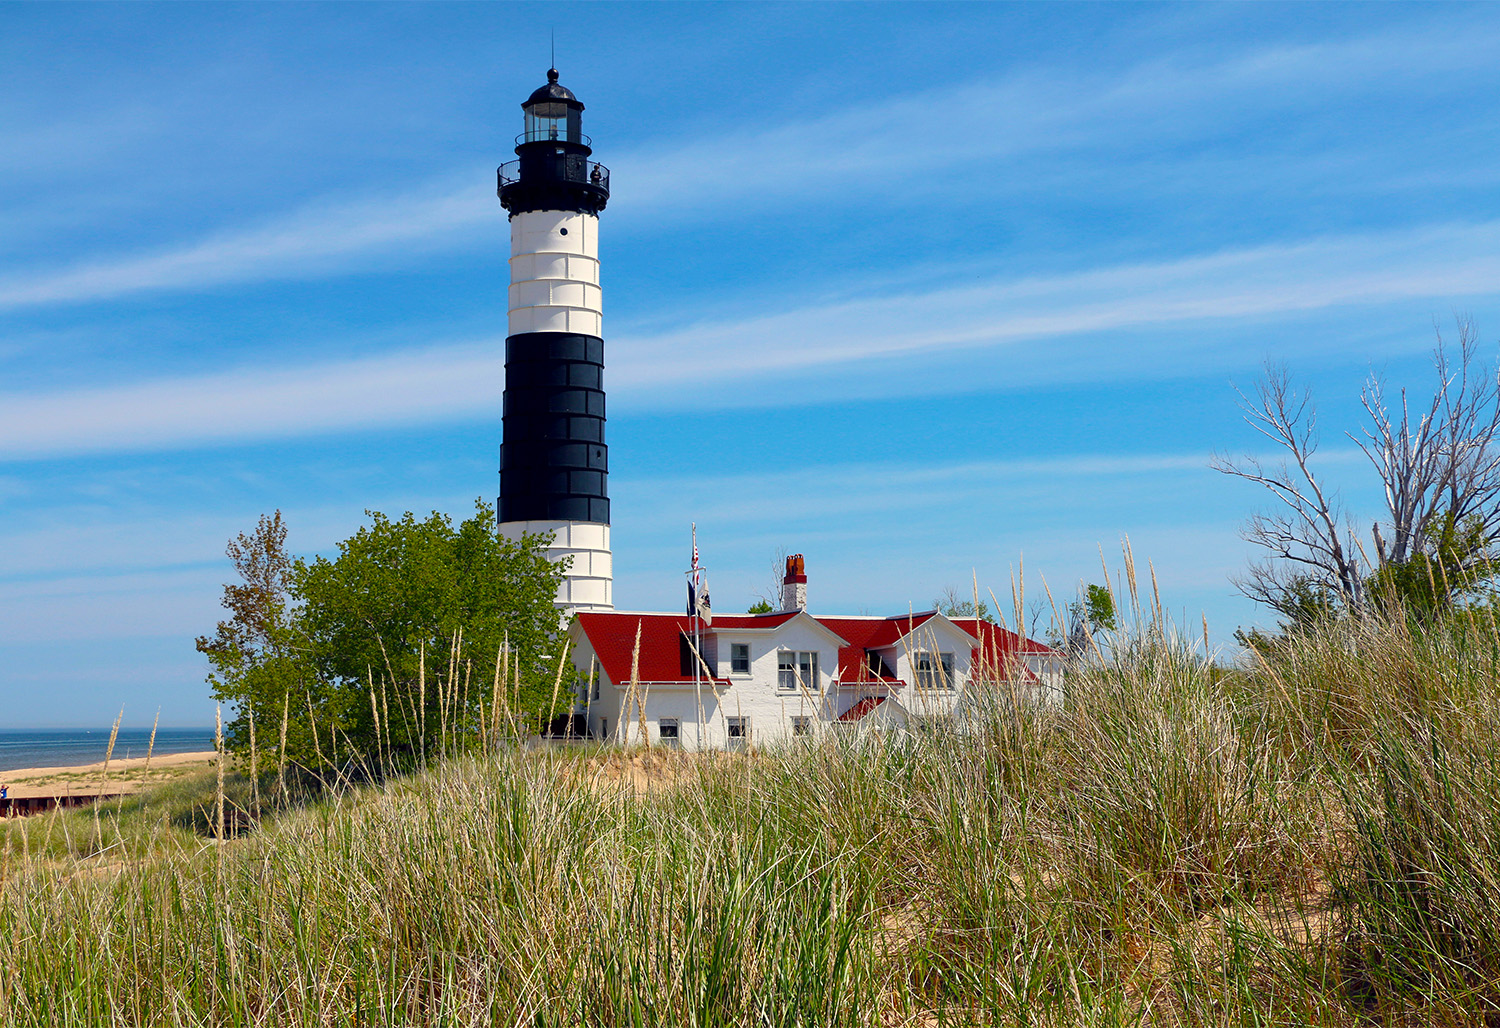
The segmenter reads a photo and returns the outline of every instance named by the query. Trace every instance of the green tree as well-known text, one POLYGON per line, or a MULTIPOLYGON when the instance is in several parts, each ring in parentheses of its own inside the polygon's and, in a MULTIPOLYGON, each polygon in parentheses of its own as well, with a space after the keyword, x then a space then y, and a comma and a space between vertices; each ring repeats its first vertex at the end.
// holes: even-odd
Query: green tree
POLYGON ((1450 511, 1437 517, 1437 526, 1429 529, 1424 549, 1402 561, 1388 561, 1377 568, 1367 581, 1366 592, 1377 603, 1398 605, 1407 612, 1423 618, 1429 618, 1463 602, 1491 592, 1487 587, 1494 579, 1500 566, 1483 524, 1476 516, 1459 523, 1450 511))
POLYGON ((1285 651, 1292 637, 1317 630, 1345 609, 1343 600, 1336 589, 1310 575, 1292 575, 1283 581, 1279 590, 1271 593, 1266 601, 1281 617, 1280 632, 1271 632, 1252 627, 1247 633, 1242 627, 1235 630, 1234 637, 1241 646, 1258 651, 1263 656, 1285 651))
POLYGON ((301 561, 287 554, 282 516, 263 517, 254 534, 231 540, 228 553, 242 581, 225 587, 224 605, 233 613, 212 638, 199 638, 197 647, 209 657, 214 697, 234 707, 227 740, 235 752, 248 757, 253 729, 262 763, 275 757, 285 732, 287 760, 314 769, 358 760, 371 767, 391 758, 400 761, 474 738, 493 702, 496 661, 505 649, 504 707, 509 714, 535 724, 572 702, 572 674, 557 687, 565 640, 553 600, 565 568, 548 560, 543 536, 514 542, 497 538, 493 509, 479 500, 473 515, 456 527, 440 512, 420 521, 410 512, 395 522, 378 512, 366 512, 372 522, 338 545, 337 557, 301 561))
POLYGON ((297 564, 294 590, 301 603, 300 621, 322 692, 318 697, 319 716, 359 748, 414 752, 447 745, 478 728, 481 705, 491 702, 495 664, 503 648, 511 671, 504 701, 510 710, 538 720, 549 716, 555 690, 561 706, 571 702, 572 688, 555 689, 564 642, 554 598, 565 569, 547 559, 544 536, 529 536, 517 543, 496 536, 493 508, 477 500, 475 514, 455 528, 447 516, 436 512, 420 522, 410 511, 399 522, 369 511, 371 523, 340 544, 338 557, 297 564))
POLYGON ((225 735, 231 748, 249 755, 252 749, 252 715, 262 726, 256 756, 270 759, 279 743, 279 725, 292 696, 300 701, 312 677, 292 603, 293 581, 297 564, 285 548, 287 529, 280 510, 271 515, 262 515, 253 534, 241 533, 229 541, 226 552, 240 580, 225 586, 221 603, 231 616, 219 623, 213 636, 198 636, 195 648, 207 656, 211 669, 208 679, 215 699, 234 707, 225 735), (267 723, 278 726, 269 739, 266 734, 267 723))
POLYGON ((1085 656, 1091 647, 1090 641, 1100 630, 1114 630, 1118 625, 1117 613, 1112 594, 1106 585, 1091 583, 1081 589, 1079 598, 1067 605, 1067 634, 1065 639, 1056 626, 1049 634, 1049 644, 1059 649, 1066 648, 1076 659, 1085 656))
POLYGON ((748 608, 747 613, 753 615, 765 614, 773 612, 773 608, 770 602, 763 598, 760 598, 748 608))
POLYGON ((1117 628, 1117 618, 1116 609, 1112 594, 1107 586, 1095 583, 1087 584, 1084 596, 1082 613, 1091 627, 1096 630, 1113 630, 1117 628))

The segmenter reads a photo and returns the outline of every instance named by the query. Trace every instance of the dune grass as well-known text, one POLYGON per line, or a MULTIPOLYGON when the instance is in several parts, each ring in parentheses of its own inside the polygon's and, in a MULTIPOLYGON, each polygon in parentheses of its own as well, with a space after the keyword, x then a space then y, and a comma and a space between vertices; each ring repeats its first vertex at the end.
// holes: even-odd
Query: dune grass
MULTIPOLYGON (((213 841, 214 776, 118 802, 6 824, 0 838, 0 1023, 20 1025, 1140 1025, 1482 1024, 1500 1020, 1500 640, 1490 619, 1469 616, 1421 629, 1401 620, 1339 621, 1239 671, 1217 667, 1149 618, 1070 677, 1064 710, 1017 710, 998 697, 960 722, 902 735, 835 738, 753 754, 505 750, 450 759, 411 776, 333 790, 275 813, 224 842, 213 841)), ((229 809, 248 803, 245 780, 229 777, 229 809)))

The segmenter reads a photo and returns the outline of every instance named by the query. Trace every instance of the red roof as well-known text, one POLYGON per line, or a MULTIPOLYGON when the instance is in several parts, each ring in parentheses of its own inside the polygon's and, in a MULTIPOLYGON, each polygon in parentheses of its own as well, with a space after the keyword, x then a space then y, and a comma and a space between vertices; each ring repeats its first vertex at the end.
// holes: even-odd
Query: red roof
MULTIPOLYGON (((637 624, 640 628, 639 681, 662 682, 674 681, 692 682, 694 676, 681 674, 679 636, 693 632, 692 620, 685 614, 632 613, 628 612, 582 612, 577 615, 578 623, 588 638, 605 672, 614 684, 630 682, 637 624)), ((781 612, 764 615, 715 615, 712 621, 713 630, 724 628, 740 629, 751 628, 774 629, 796 616, 798 612, 781 612)), ((727 679, 717 679, 722 684, 727 684, 727 679)))
MULTIPOLYGON (((578 623, 593 646, 601 666, 615 685, 630 681, 637 624, 640 628, 639 680, 655 682, 690 682, 694 676, 681 674, 679 637, 692 631, 691 619, 685 614, 610 612, 585 612, 577 615, 578 623)), ((838 679, 841 683, 880 682, 900 685, 894 675, 871 670, 866 652, 890 647, 937 615, 928 612, 884 618, 818 617, 816 621, 847 643, 839 649, 838 679)), ((971 654, 976 668, 1004 669, 1023 654, 1056 654, 1051 648, 994 624, 972 618, 954 618, 953 624, 981 641, 971 654)), ((800 611, 755 615, 715 615, 711 631, 778 628, 798 615, 800 611)))
MULTIPOLYGON (((1057 650, 990 622, 972 618, 954 618, 954 623, 981 640, 980 645, 972 651, 973 670, 979 671, 992 670, 1004 674, 1024 655, 1058 655, 1057 650)), ((1037 677, 1023 666, 1021 669, 1026 679, 1033 680, 1037 677)))
POLYGON ((630 682, 635 649, 637 625, 640 629, 638 680, 654 682, 694 680, 692 675, 681 675, 679 638, 685 633, 691 632, 691 619, 685 615, 616 613, 612 612, 584 612, 577 615, 579 624, 593 646, 601 666, 614 685, 630 682))
POLYGON ((750 629, 775 629, 798 615, 801 611, 788 611, 754 615, 729 615, 713 614, 712 630, 729 629, 735 630, 750 629))
POLYGON ((835 720, 842 722, 851 722, 860 720, 886 700, 885 696, 862 698, 835 720))
POLYGON ((840 648, 838 674, 839 680, 844 683, 870 681, 896 682, 894 675, 880 674, 870 668, 867 661, 867 651, 885 648, 895 645, 898 640, 933 617, 933 611, 890 618, 860 618, 818 617, 819 622, 845 639, 848 645, 840 648))

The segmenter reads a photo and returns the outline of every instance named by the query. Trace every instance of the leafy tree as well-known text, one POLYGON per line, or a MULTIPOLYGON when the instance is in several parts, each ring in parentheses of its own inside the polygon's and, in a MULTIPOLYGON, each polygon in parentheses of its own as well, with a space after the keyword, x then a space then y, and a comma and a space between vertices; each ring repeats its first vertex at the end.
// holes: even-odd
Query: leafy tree
MULTIPOLYGON (((226 552, 241 581, 225 585, 221 603, 231 616, 219 623, 213 637, 198 636, 195 648, 208 657, 211 670, 208 678, 215 700, 235 705, 236 710, 225 731, 230 746, 247 754, 251 752, 251 713, 262 723, 279 722, 291 696, 301 696, 311 676, 291 602, 296 563, 285 549, 287 529, 280 510, 271 515, 262 515, 254 532, 230 539, 226 552)), ((267 739, 263 729, 256 753, 270 755, 279 741, 279 732, 267 739)))
POLYGON ((564 569, 546 558, 544 537, 513 542, 496 537, 493 509, 479 500, 474 515, 456 527, 440 512, 420 521, 410 512, 395 522, 378 512, 366 512, 372 522, 338 545, 338 556, 305 562, 286 555, 281 518, 263 519, 256 535, 231 542, 230 555, 246 584, 225 587, 225 603, 236 615, 198 647, 210 656, 216 697, 237 707, 229 742, 238 753, 248 753, 251 710, 263 753, 278 744, 285 729, 288 759, 312 768, 359 759, 371 764, 427 752, 473 738, 493 700, 497 658, 507 665, 503 704, 510 713, 538 722, 572 699, 572 675, 558 688, 563 642, 554 600, 564 569))
POLYGON ((1446 610, 1459 601, 1487 591, 1485 587, 1500 570, 1493 547, 1487 538, 1484 524, 1474 515, 1459 523, 1450 511, 1441 515, 1436 527, 1428 527, 1425 549, 1401 561, 1386 560, 1368 579, 1365 589, 1375 602, 1395 606, 1423 618, 1429 618, 1446 610))
MULTIPOLYGON (((1118 625, 1117 612, 1113 597, 1107 586, 1091 583, 1082 588, 1078 598, 1067 606, 1068 632, 1066 642, 1067 649, 1074 658, 1083 658, 1090 651, 1090 639, 1101 630, 1114 630, 1118 625)), ((1056 648, 1062 648, 1065 642, 1060 638, 1054 638, 1051 643, 1056 648)))
POLYGON ((748 608, 747 613, 754 615, 772 613, 773 608, 770 602, 763 598, 760 598, 748 608))
MULTIPOLYGON (((439 744, 477 726, 481 702, 489 703, 496 660, 503 648, 520 685, 506 697, 507 705, 541 719, 549 715, 563 643, 554 598, 565 569, 546 558, 544 537, 534 536, 515 543, 496 536, 493 508, 477 500, 475 514, 455 528, 447 516, 436 512, 420 522, 409 511, 399 522, 370 511, 371 524, 340 544, 338 557, 297 564, 295 585, 311 660, 323 689, 323 713, 350 738, 376 745, 376 710, 389 746, 409 751, 439 744)), ((560 690, 560 701, 571 700, 571 690, 560 690)))
POLYGON ((1084 614, 1089 624, 1097 630, 1113 630, 1117 628, 1117 613, 1112 594, 1106 585, 1092 583, 1087 585, 1084 597, 1084 614))

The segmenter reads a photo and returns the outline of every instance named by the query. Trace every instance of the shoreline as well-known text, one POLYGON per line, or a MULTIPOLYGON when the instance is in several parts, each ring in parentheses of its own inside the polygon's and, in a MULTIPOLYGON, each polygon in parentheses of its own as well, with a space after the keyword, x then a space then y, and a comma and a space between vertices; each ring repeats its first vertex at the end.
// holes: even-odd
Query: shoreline
POLYGON ((109 761, 108 774, 104 774, 105 762, 66 766, 18 769, 0 772, 0 784, 7 786, 9 798, 24 798, 73 794, 113 793, 134 793, 149 785, 156 785, 192 772, 213 767, 217 759, 217 752, 204 751, 154 755, 150 757, 117 758, 109 761))

